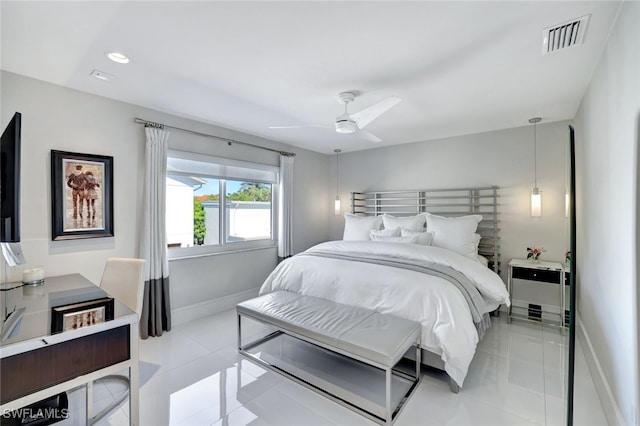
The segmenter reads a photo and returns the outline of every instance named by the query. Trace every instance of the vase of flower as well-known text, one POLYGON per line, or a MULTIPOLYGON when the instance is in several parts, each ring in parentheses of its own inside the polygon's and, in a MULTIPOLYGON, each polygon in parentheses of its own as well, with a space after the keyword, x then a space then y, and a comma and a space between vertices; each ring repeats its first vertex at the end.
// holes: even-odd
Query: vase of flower
POLYGON ((530 262, 535 263, 540 263, 541 261, 541 256, 546 250, 542 247, 537 247, 533 246, 531 247, 527 247, 527 258, 530 262))

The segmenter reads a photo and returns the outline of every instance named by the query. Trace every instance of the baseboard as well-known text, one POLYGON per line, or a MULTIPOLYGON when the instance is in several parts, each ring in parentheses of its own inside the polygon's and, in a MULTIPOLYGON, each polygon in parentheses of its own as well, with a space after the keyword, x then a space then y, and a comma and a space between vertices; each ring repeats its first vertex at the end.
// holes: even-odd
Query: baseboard
POLYGON ((226 296, 202 302, 173 310, 172 311, 172 325, 175 326, 196 320, 208 316, 228 310, 233 309, 238 303, 249 299, 258 296, 258 288, 255 288, 226 296))
POLYGON ((625 425, 625 420, 616 401, 596 355, 592 344, 584 325, 579 316, 577 316, 577 337, 580 341, 597 393, 602 404, 603 410, 609 425, 625 425))

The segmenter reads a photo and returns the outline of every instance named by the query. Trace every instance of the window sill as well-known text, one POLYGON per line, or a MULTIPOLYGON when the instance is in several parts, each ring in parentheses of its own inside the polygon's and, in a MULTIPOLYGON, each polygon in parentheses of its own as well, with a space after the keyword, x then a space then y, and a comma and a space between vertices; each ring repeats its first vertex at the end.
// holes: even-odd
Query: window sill
POLYGON ((174 253, 170 250, 168 253, 168 261, 180 260, 197 258, 215 256, 234 254, 255 251, 273 249, 277 249, 277 244, 270 244, 269 245, 254 247, 247 247, 241 248, 220 250, 203 252, 195 253, 194 252, 190 253, 186 252, 188 250, 181 250, 181 253, 174 253))

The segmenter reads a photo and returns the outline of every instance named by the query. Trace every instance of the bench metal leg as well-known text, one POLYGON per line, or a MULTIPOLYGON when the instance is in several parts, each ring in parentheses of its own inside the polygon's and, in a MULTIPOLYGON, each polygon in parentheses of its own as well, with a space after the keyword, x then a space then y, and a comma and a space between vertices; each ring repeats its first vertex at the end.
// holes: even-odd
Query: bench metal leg
POLYGON ((416 380, 420 382, 421 376, 421 353, 420 338, 419 338, 416 344, 416 380))
POLYGON ((392 425, 392 418, 393 412, 391 404, 391 384, 392 376, 391 374, 392 368, 387 368, 386 371, 386 425, 392 425))
POLYGON ((242 348, 241 335, 241 316, 238 312, 237 317, 237 342, 238 350, 241 350, 242 348))

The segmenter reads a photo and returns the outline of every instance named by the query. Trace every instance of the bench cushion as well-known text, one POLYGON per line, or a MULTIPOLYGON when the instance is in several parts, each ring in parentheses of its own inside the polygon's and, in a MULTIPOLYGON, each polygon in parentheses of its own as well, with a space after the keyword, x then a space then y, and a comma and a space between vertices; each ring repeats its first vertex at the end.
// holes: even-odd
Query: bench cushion
POLYGON ((284 291, 277 291, 237 304, 237 312, 272 324, 281 329, 346 352, 355 356, 389 367, 395 365, 410 346, 416 343, 420 334, 420 323, 369 310, 342 304, 315 297, 284 291))

